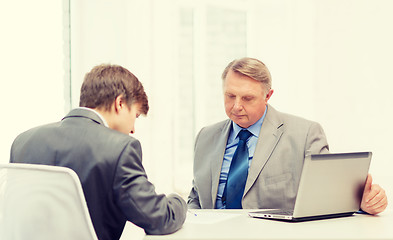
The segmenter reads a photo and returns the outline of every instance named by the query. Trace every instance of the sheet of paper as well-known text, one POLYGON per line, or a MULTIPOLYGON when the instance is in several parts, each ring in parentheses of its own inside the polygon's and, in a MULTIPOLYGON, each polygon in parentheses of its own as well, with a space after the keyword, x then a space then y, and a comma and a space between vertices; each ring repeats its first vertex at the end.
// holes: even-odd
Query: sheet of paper
POLYGON ((240 214, 236 213, 227 213, 218 211, 214 212, 194 211, 190 210, 187 214, 186 222, 188 223, 197 224, 212 224, 227 220, 236 217, 240 216, 240 214))

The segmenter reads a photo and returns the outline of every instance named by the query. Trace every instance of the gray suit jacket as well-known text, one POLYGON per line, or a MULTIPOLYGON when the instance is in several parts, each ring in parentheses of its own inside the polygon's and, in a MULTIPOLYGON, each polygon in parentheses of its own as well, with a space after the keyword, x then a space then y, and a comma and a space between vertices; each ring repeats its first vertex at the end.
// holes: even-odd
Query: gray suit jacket
MULTIPOLYGON (((310 121, 294 116, 276 111, 272 106, 268 105, 267 113, 261 128, 260 134, 250 168, 242 201, 243 208, 252 209, 270 208, 293 209, 303 164, 306 153, 319 153, 328 152, 328 144, 322 128, 318 123, 310 121)), ((232 121, 228 119, 202 129, 196 137, 194 159, 194 175, 193 186, 187 201, 190 208, 201 208, 210 209, 215 207, 218 185, 223 159, 232 121)))
POLYGON ((81 182, 90 215, 99 240, 110 240, 119 239, 127 220, 143 228, 150 234, 165 234, 173 232, 181 227, 185 219, 187 206, 184 200, 176 195, 168 196, 156 194, 154 186, 149 182, 142 164, 142 153, 139 140, 104 126, 102 121, 94 112, 84 109, 74 109, 60 122, 50 124, 32 129, 18 136, 12 145, 10 161, 16 163, 29 163, 62 166, 73 169, 77 174, 81 182))

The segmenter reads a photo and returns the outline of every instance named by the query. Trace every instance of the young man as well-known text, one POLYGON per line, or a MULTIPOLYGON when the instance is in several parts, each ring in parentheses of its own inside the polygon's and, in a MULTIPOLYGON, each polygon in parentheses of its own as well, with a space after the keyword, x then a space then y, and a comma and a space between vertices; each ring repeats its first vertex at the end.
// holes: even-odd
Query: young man
MULTIPOLYGON (((307 152, 312 153, 328 153, 328 144, 323 129, 318 123, 277 111, 267 103, 273 93, 270 73, 266 66, 259 60, 251 58, 243 58, 230 62, 222 74, 225 110, 229 119, 201 129, 196 139, 194 159, 194 176, 193 187, 188 198, 188 204, 190 208, 242 208, 257 209, 261 208, 272 209, 293 209, 295 201, 303 163, 307 152), (238 157, 241 151, 237 151, 238 144, 245 158, 238 157), (240 141, 246 142, 246 146, 241 147, 240 141), (242 141, 243 132, 247 133, 242 141)), ((364 191, 361 209, 369 213, 376 214, 384 210, 387 205, 387 198, 383 189, 378 185, 373 184, 370 175, 364 191)))
POLYGON ((179 229, 185 221, 187 205, 180 196, 173 194, 167 197, 163 195, 157 195, 153 184, 149 182, 142 164, 142 154, 140 142, 128 134, 135 132, 134 123, 140 114, 146 115, 149 109, 147 96, 142 85, 134 75, 123 67, 114 65, 101 65, 95 67, 86 75, 81 88, 80 101, 80 108, 73 109, 62 121, 34 128, 19 135, 12 144, 10 162, 15 163, 26 163, 52 165, 67 167, 72 169, 76 172, 80 179, 95 230, 99 240, 119 239, 127 220, 141 227, 149 234, 166 234, 171 233, 179 229))

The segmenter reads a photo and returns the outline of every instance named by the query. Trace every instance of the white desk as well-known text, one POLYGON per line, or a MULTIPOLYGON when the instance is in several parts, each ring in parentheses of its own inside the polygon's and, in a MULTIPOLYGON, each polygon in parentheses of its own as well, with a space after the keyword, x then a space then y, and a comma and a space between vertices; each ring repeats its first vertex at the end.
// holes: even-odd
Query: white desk
POLYGON ((146 235, 144 240, 174 240, 178 239, 207 240, 217 239, 228 240, 267 239, 372 239, 393 239, 393 211, 389 210, 375 216, 359 214, 349 217, 294 223, 281 222, 277 221, 251 218, 246 214, 251 210, 192 210, 197 216, 188 214, 187 219, 183 227, 178 231, 172 234, 160 236, 146 235))

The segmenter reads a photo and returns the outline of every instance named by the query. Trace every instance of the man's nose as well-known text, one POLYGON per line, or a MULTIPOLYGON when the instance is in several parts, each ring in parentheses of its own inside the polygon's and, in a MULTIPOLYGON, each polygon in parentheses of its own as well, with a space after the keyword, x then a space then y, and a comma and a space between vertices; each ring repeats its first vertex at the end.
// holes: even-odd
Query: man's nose
POLYGON ((242 99, 236 99, 234 105, 234 109, 238 111, 242 110, 243 106, 241 100, 242 99))

